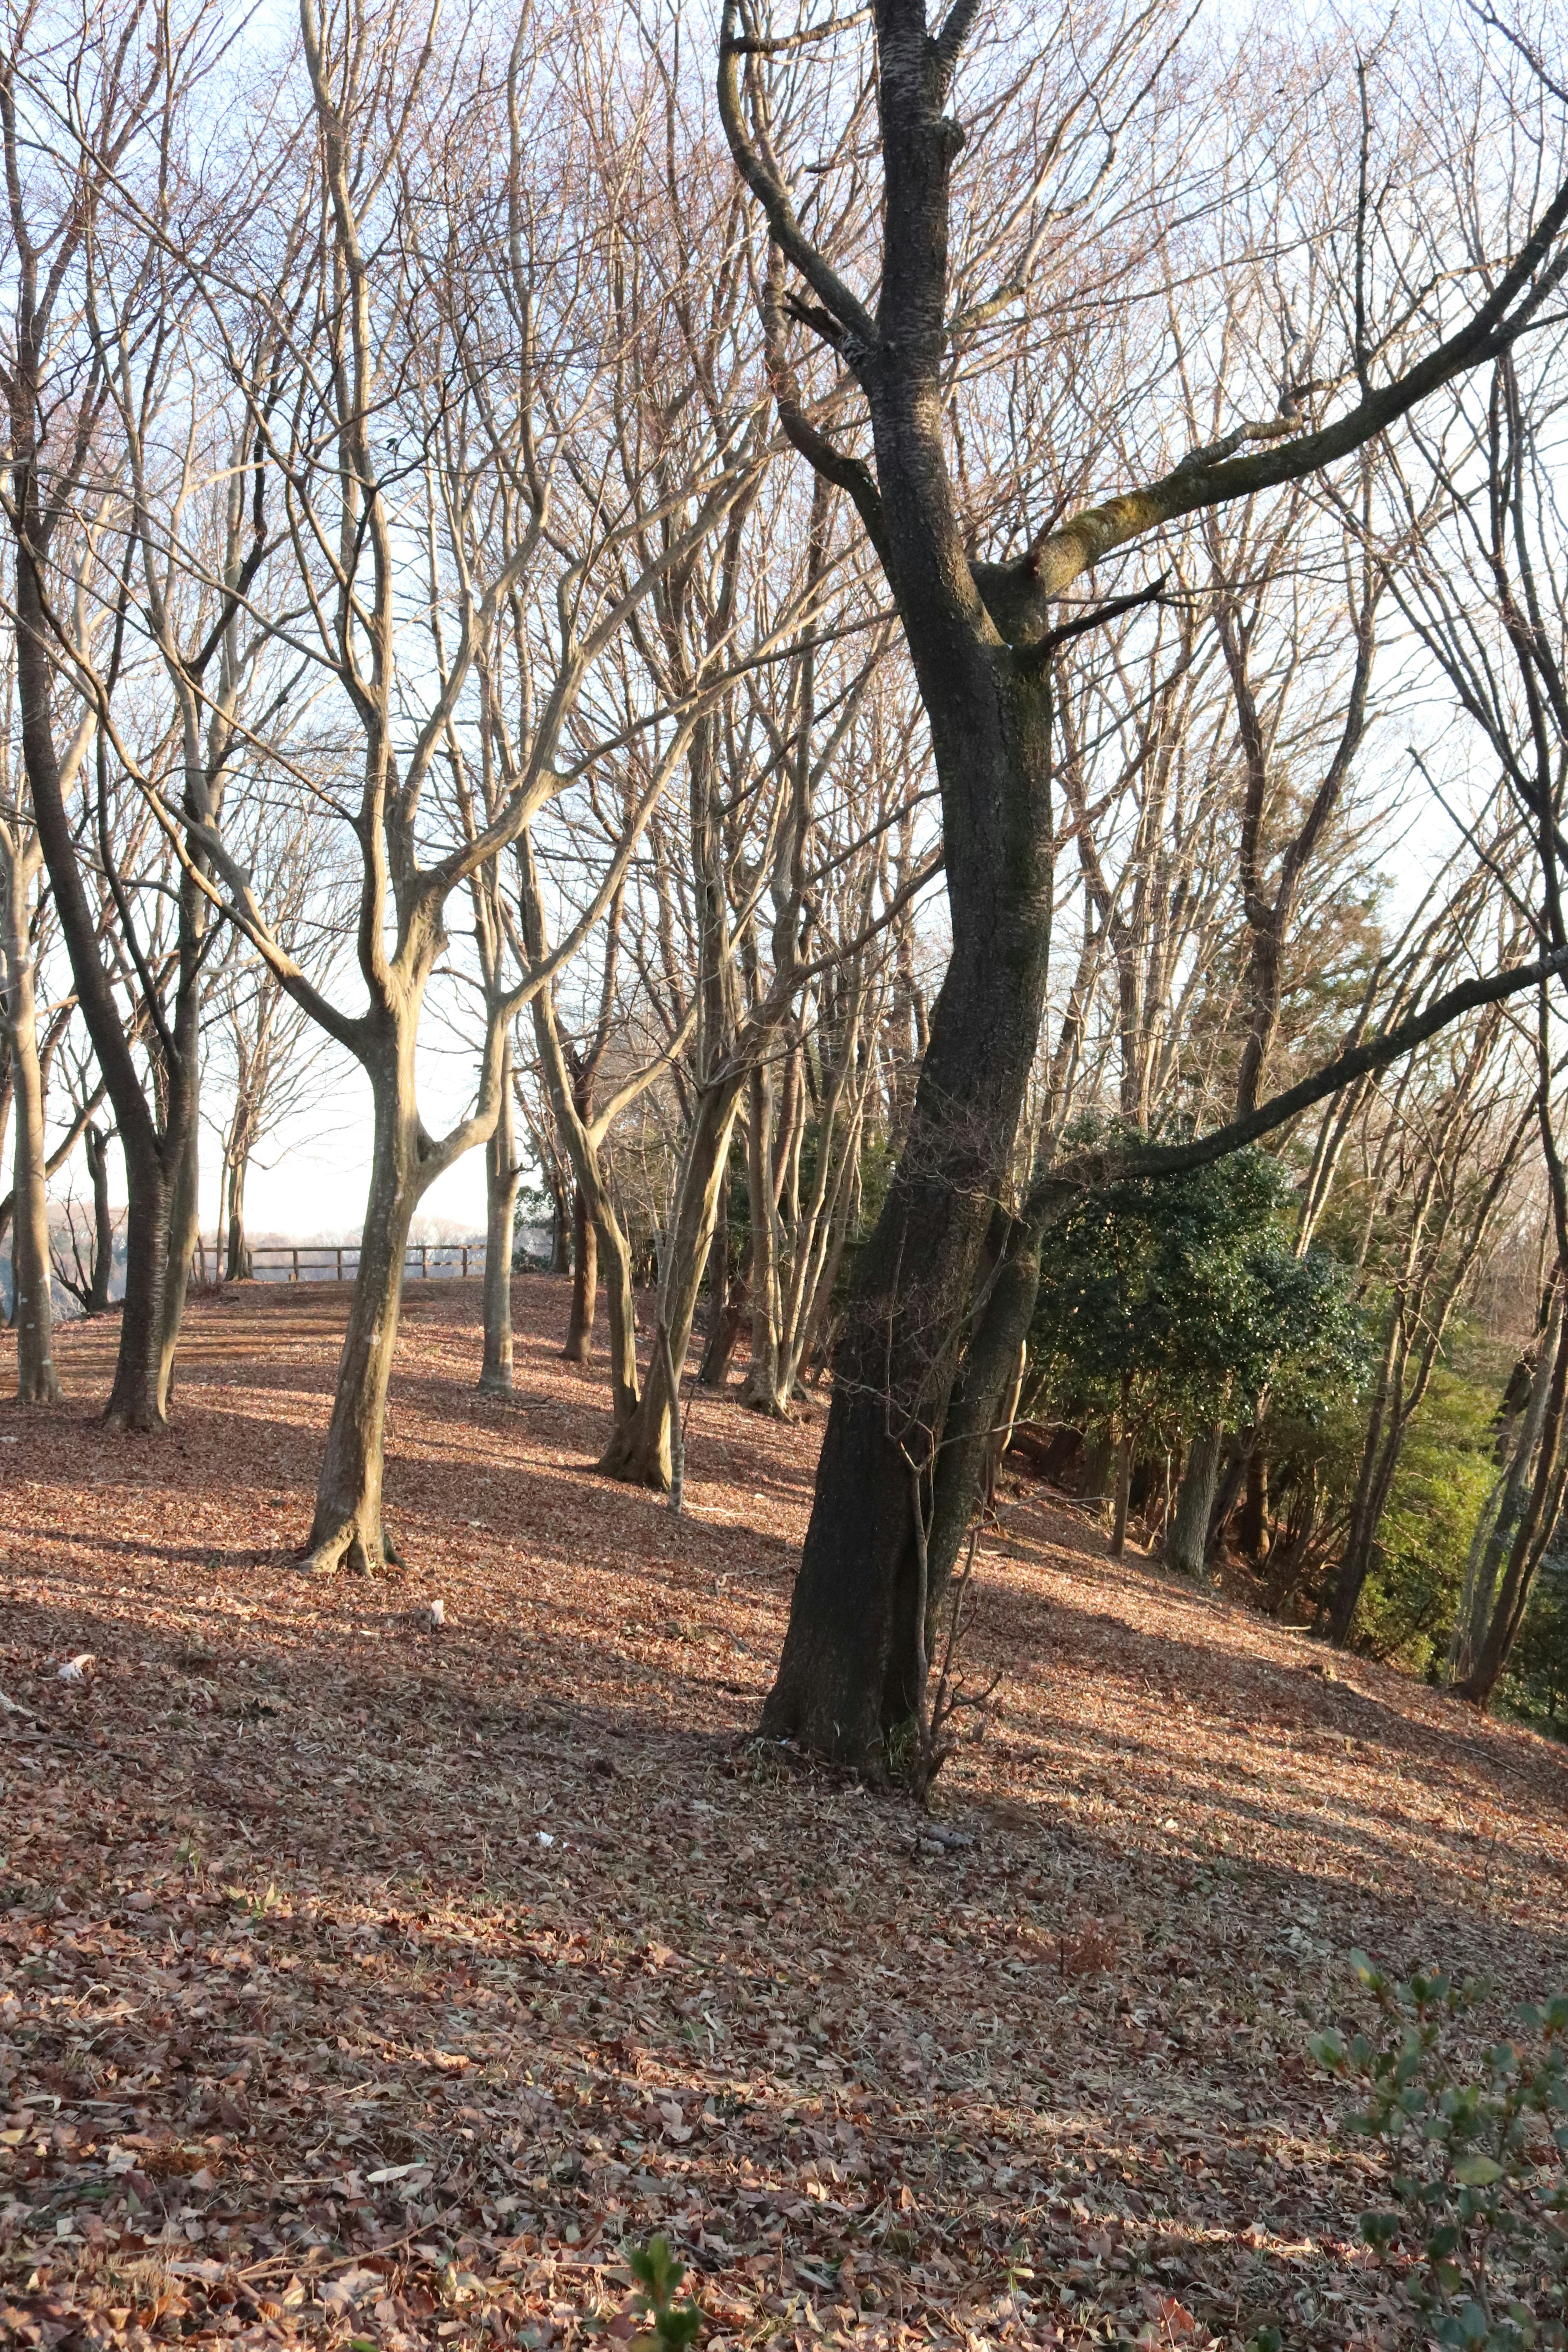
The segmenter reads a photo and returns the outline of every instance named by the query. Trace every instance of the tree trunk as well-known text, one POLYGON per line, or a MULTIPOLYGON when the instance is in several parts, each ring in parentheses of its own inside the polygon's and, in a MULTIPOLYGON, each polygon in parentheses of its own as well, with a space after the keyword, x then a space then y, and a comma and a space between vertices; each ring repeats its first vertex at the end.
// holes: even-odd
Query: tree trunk
POLYGON ((516 1160, 510 1035, 501 1048, 500 1105, 495 1128, 486 1146, 487 1234, 483 1298, 483 1357, 478 1386, 481 1393, 510 1394, 513 1385, 513 1339, 511 1317, 511 1269, 513 1226, 521 1171, 516 1160))
POLYGON ((1330 1638, 1337 1648, 1347 1641, 1363 1584, 1370 1570, 1373 1536, 1381 1509, 1378 1467, 1386 1447, 1384 1424, 1397 1425, 1398 1400, 1395 1367, 1403 1362, 1398 1301, 1390 1307, 1385 1345, 1369 1412, 1367 1430, 1344 1549, 1328 1605, 1330 1638))
POLYGON ((709 1286, 710 1323, 698 1376, 700 1386, 719 1390, 726 1387, 731 1360, 747 1307, 751 1258, 749 1242, 735 1275, 727 1280, 729 1238, 727 1221, 721 1215, 717 1220, 710 1255, 709 1286))
POLYGON ((379 1570, 398 1557, 385 1537, 383 1496, 385 1410, 395 1354, 408 1233, 422 1190, 418 1168, 418 1121, 412 1061, 416 1013, 398 1035, 390 1015, 381 1054, 367 1061, 374 1108, 373 1165, 360 1255, 307 1551, 314 1570, 379 1570))
POLYGON ((37 1041, 35 970, 27 928, 26 889, 16 876, 7 893, 4 963, 15 1117, 12 1248, 13 1321, 17 1341, 17 1397, 23 1404, 57 1402, 60 1391, 52 1349, 52 1269, 49 1246, 42 1079, 37 1041))
POLYGON ((591 1360, 598 1284, 596 1232, 582 1186, 574 1188, 573 1216, 573 1287, 569 1328, 562 1357, 567 1361, 586 1365, 591 1360))
POLYGON ((1210 1523, 1224 1444, 1224 1425, 1217 1422, 1198 1429, 1189 1448, 1164 1548, 1167 1563, 1179 1573, 1194 1579, 1203 1575, 1206 1563, 1210 1523))
POLYGON ((1526 1503, 1531 1471, 1546 1418, 1562 1321, 1562 1295, 1554 1293, 1551 1315, 1541 1343, 1506 1472, 1483 1507, 1469 1559, 1449 1654, 1449 1680, 1458 1686, 1466 1684, 1473 1674, 1491 1622, 1498 1577, 1514 1545, 1526 1503))
POLYGON ((189 1121, 170 1193, 168 1248, 160 1308, 158 1355, 158 1391, 161 1414, 165 1418, 173 1395, 175 1355, 199 1226, 199 1129, 193 1099, 186 1113, 189 1121))
POLYGON ((229 1281, 247 1281, 253 1278, 253 1261, 245 1224, 245 1191, 248 1161, 243 1156, 230 1160, 226 1171, 226 1249, 225 1278, 229 1281))
MULTIPOLYGON (((659 1295, 659 1320, 668 1337, 668 1353, 678 1384, 689 1343, 700 1281, 711 1239, 720 1191, 727 1177, 730 1142, 742 1079, 729 1076, 703 1089, 683 1160, 679 1186, 663 1264, 659 1295)), ((670 1484, 670 1418, 676 1402, 657 1349, 637 1410, 616 1429, 597 1467, 606 1475, 666 1492, 670 1484)))
POLYGON ((743 1406, 769 1416, 784 1417, 786 1407, 779 1391, 780 1226, 773 1170, 774 1101, 771 1070, 762 1064, 750 1074, 746 1142, 749 1212, 752 1242, 751 1305, 751 1360, 740 1397, 743 1406))
POLYGON ((1109 1556, 1115 1560, 1123 1557, 1131 1498, 1133 1465, 1133 1438, 1131 1429, 1124 1424, 1118 1444, 1116 1485, 1109 1556))
POLYGON ((126 1220, 126 1283, 114 1379, 103 1418, 106 1426, 121 1432, 153 1433, 166 1426, 162 1397, 163 1297, 169 1236, 170 1185, 155 1139, 141 1136, 134 1144, 124 1142, 128 1200, 126 1220))
POLYGON ((1049 698, 1045 676, 1003 649, 984 657, 967 632, 942 628, 901 601, 931 728, 943 802, 952 953, 935 1007, 903 1150, 879 1223, 865 1248, 841 1345, 813 1507, 778 1675, 763 1717, 764 1733, 857 1765, 876 1763, 888 1733, 909 1719, 915 1702, 919 1585, 910 1463, 923 1467, 939 1440, 973 1304, 986 1234, 1003 1194, 1039 1033, 1049 927, 1049 698))
POLYGON ((89 1123, 85 1132, 85 1150, 94 1206, 94 1244, 90 1284, 83 1312, 90 1318, 108 1312, 113 1263, 114 1235, 109 1185, 108 1138, 95 1123, 89 1123))
POLYGON ((1561 1511, 1568 1461, 1564 1447, 1564 1406, 1568 1394, 1568 1316, 1557 1318, 1557 1344, 1552 1357, 1551 1381, 1541 1431, 1531 1495, 1516 1527, 1501 1585, 1474 1664, 1468 1675, 1456 1685, 1461 1696, 1483 1707, 1488 1705, 1506 1668, 1521 1627, 1536 1571, 1554 1536, 1561 1511))
POLYGON ((1239 1546, 1245 1556, 1256 1563, 1260 1561, 1264 1551, 1267 1531, 1268 1491, 1267 1457, 1260 1444, 1253 1443, 1247 1460, 1246 1497, 1238 1528, 1239 1546))

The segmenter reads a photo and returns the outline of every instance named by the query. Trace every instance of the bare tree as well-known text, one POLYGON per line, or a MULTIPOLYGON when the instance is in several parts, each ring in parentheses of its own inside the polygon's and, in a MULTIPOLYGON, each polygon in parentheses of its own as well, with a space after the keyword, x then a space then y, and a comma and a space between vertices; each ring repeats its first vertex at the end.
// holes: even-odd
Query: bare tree
MULTIPOLYGON (((942 1430, 1036 1054, 1045 988, 1054 758, 1050 661, 1062 629, 1093 622, 1093 610, 1064 620, 1059 601, 1082 579, 1179 518, 1316 474, 1352 455, 1441 385, 1505 351, 1551 301, 1566 266, 1567 184, 1536 216, 1501 218, 1492 249, 1508 254, 1489 289, 1456 320, 1435 296, 1411 309, 1408 274, 1377 268, 1400 226, 1397 152, 1348 235, 1331 226, 1351 322, 1326 373, 1350 394, 1321 425, 1288 369, 1277 370, 1261 415, 1246 370, 1226 385, 1227 429, 1127 490, 1049 520, 1010 561, 984 562, 970 541, 955 461, 953 368, 976 369, 995 321, 1024 311, 1047 247, 1065 296, 1074 214, 1104 215, 1114 133, 1156 102, 1161 28, 1152 17, 1117 18, 1091 59, 1075 39, 1058 45, 1075 61, 1041 139, 1042 93, 1031 91, 1019 178, 998 183, 1011 96, 1026 76, 984 44, 1002 37, 973 0, 961 0, 934 29, 916 0, 880 0, 871 13, 874 58, 849 65, 855 89, 876 91, 879 207, 871 298, 853 290, 870 232, 845 191, 862 151, 858 135, 813 165, 809 215, 795 198, 804 122, 819 155, 819 110, 781 114, 800 50, 757 33, 738 0, 726 0, 718 90, 726 135, 785 269, 769 277, 766 323, 781 418, 805 457, 851 496, 887 572, 930 719, 942 801, 952 955, 938 1002, 908 1138, 882 1219, 861 1261, 784 1651, 765 1727, 852 1760, 871 1759, 913 1703, 918 1577, 906 1449, 942 1430), (951 108, 965 53, 978 58, 971 100, 985 128, 984 234, 957 195, 965 136, 951 108), (832 379, 816 403, 799 386, 788 354, 793 319, 815 335, 832 379), (860 243, 812 231, 852 211, 860 243), (858 415, 869 431, 869 459, 852 445, 858 415)), ((1016 1359, 1017 1332, 984 1349, 993 1370, 968 1381, 975 1421, 988 1427, 1016 1359)), ((852 35, 837 27, 810 51, 825 74, 852 35)), ((1091 237, 1079 232, 1083 270, 1096 267, 1091 237)))

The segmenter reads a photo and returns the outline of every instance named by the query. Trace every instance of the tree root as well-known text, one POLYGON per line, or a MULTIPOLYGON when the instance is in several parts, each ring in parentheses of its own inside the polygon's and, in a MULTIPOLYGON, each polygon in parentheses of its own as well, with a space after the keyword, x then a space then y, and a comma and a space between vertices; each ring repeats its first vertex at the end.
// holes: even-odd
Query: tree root
POLYGON ((391 1574, 402 1570, 407 1563, 383 1524, 379 1538, 368 1543, 357 1518, 351 1518, 319 1538, 313 1528, 311 1539, 300 1553, 299 1562, 302 1573, 321 1576, 332 1575, 342 1570, 355 1574, 391 1574))

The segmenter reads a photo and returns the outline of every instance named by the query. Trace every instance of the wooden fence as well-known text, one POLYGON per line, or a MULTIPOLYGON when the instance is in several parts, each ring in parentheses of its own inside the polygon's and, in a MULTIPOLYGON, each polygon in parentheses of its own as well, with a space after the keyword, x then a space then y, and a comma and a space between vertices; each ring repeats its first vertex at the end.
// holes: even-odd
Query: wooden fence
MULTIPOLYGON (((342 1282, 354 1277, 362 1244, 292 1244, 254 1245, 250 1251, 253 1276, 258 1279, 342 1282), (268 1274, 270 1265, 281 1268, 281 1273, 268 1274)), ((481 1239, 458 1243, 409 1244, 405 1255, 405 1278, 466 1278, 483 1270, 488 1244, 481 1239)))

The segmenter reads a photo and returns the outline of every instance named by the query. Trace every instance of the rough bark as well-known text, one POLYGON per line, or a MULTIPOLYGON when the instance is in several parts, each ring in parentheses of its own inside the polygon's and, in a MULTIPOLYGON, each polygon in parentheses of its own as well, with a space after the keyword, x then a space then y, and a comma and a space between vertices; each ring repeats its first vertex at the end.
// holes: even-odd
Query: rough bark
POLYGON ((1189 1447, 1164 1547, 1166 1560, 1178 1573, 1194 1578, 1201 1577, 1206 1564, 1210 1524, 1224 1444, 1224 1425, 1217 1422, 1199 1428, 1189 1447))

